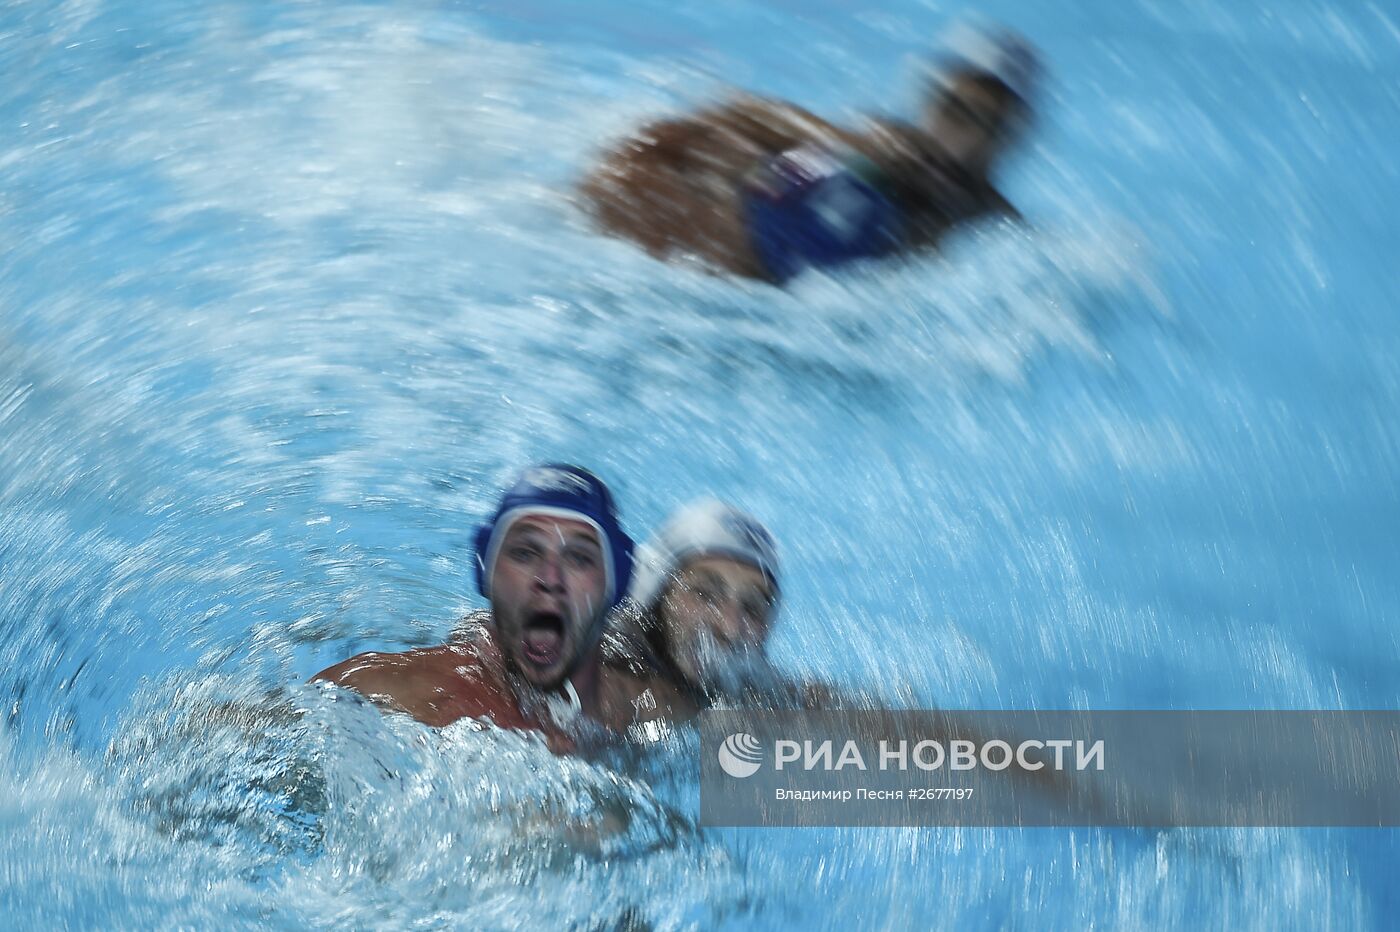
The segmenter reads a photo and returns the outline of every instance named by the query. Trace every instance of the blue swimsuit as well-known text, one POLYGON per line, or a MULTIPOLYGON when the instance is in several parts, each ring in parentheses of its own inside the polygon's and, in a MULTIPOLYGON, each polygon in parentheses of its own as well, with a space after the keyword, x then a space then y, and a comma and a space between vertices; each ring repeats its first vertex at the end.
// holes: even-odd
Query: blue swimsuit
POLYGON ((863 162, 858 156, 843 158, 823 149, 804 147, 783 152, 758 171, 749 182, 744 193, 745 214, 753 248, 771 279, 782 284, 806 267, 826 268, 853 260, 885 255, 895 250, 900 238, 900 211, 869 179, 870 172, 860 172, 863 162))

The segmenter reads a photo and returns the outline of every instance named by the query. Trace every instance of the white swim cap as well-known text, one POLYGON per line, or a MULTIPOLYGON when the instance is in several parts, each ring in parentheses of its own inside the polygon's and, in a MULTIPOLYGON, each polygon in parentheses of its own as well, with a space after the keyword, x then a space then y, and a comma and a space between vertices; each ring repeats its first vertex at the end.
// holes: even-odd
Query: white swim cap
POLYGON ((753 565, 765 574, 776 595, 778 588, 778 559, 775 544, 767 529, 753 517, 738 509, 714 499, 703 499, 684 506, 672 515, 653 538, 639 548, 629 595, 644 611, 650 609, 661 596, 670 580, 687 559, 699 556, 724 556, 753 565))
POLYGON ((971 72, 988 76, 1000 82, 1026 105, 1030 104, 1040 76, 1040 62, 1036 51, 1026 39, 1010 29, 985 21, 968 19, 957 23, 943 36, 940 52, 936 53, 933 79, 941 84, 946 84, 953 71, 971 72))

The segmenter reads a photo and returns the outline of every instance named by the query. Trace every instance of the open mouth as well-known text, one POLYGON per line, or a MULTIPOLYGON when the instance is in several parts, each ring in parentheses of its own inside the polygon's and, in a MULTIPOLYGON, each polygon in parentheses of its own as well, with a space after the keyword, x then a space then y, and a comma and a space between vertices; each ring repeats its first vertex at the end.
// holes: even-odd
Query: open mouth
POLYGON ((562 656, 565 628, 564 621, 561 615, 551 612, 538 612, 529 616, 525 621, 523 637, 523 656, 533 665, 541 669, 547 669, 556 665, 562 656))

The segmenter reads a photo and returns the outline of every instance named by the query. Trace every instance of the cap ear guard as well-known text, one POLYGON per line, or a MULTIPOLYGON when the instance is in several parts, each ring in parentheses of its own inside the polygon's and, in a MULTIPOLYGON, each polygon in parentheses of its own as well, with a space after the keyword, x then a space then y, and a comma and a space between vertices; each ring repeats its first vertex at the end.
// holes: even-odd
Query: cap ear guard
POLYGON ((483 597, 490 599, 489 582, 486 576, 486 555, 488 551, 491 537, 494 527, 494 523, 487 523, 477 528, 474 535, 475 576, 478 590, 483 597))

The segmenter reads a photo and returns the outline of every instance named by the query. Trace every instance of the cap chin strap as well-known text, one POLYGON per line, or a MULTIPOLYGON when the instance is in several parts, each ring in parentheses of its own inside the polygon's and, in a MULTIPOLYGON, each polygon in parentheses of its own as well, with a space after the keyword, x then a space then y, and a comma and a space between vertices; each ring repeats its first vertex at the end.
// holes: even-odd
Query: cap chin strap
POLYGON ((566 677, 563 681, 561 689, 564 695, 557 692, 552 692, 545 697, 545 704, 549 711, 550 716, 557 726, 567 726, 573 723, 582 713, 582 704, 579 695, 570 678, 566 677))
POLYGON ((564 691, 572 708, 576 711, 582 711, 582 705, 580 697, 571 679, 565 678, 563 685, 564 691))
MULTIPOLYGON (((601 641, 603 632, 606 626, 607 613, 605 612, 592 626, 588 636, 580 642, 580 647, 571 663, 567 666, 560 689, 564 692, 569 707, 568 720, 572 720, 582 709, 580 697, 572 681, 586 659, 598 646, 601 641)), ((565 700, 559 698, 557 693, 552 693, 549 698, 552 713, 556 711, 555 703, 563 704, 565 700)), ((556 714, 556 720, 561 720, 556 714)))

